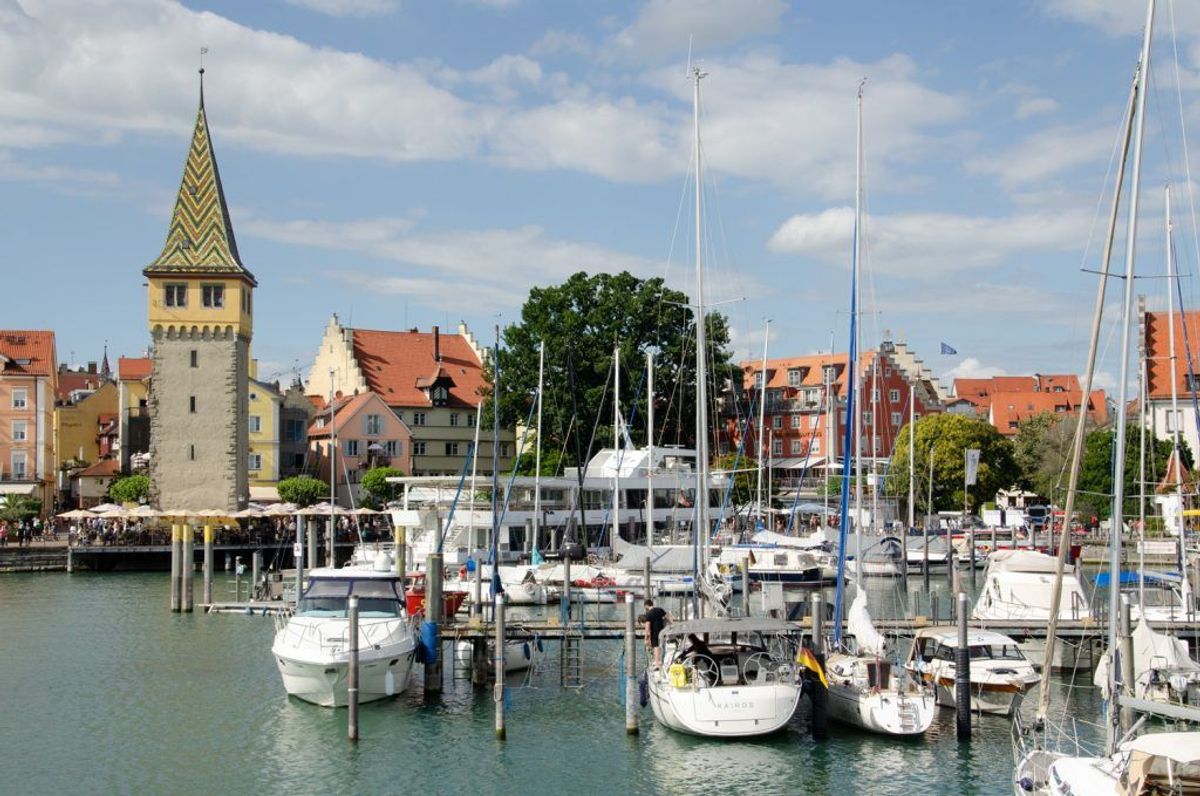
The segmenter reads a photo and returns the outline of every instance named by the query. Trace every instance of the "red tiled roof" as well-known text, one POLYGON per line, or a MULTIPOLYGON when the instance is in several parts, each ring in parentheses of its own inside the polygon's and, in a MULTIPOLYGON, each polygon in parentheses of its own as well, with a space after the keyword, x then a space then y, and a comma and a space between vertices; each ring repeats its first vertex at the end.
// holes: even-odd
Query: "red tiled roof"
MULTIPOLYGON (((991 397, 991 407, 992 423, 1001 434, 1011 435, 1018 431, 1011 425, 1044 413, 1061 414, 1073 414, 1079 411, 1081 391, 1050 392, 1025 390, 1018 392, 996 392, 991 397)), ((1104 390, 1095 390, 1088 403, 1088 412, 1094 422, 1103 424, 1108 419, 1104 390)))
POLYGON ((7 375, 40 376, 52 376, 57 371, 55 340, 54 331, 20 330, 0 330, 0 356, 9 361, 0 361, 0 374, 7 375))
POLYGON ((439 334, 441 362, 436 361, 434 354, 434 333, 404 332, 352 329, 355 358, 371 391, 376 392, 389 407, 426 407, 432 404, 420 385, 428 385, 437 374, 439 366, 452 383, 448 384, 451 406, 477 407, 481 401, 480 392, 487 385, 481 364, 465 337, 457 334, 439 334))
POLYGON ((152 362, 150 358, 140 358, 120 357, 118 360, 118 379, 123 381, 128 380, 139 381, 150 377, 152 369, 152 362))
POLYGON ((306 395, 305 397, 316 410, 323 411, 327 408, 327 403, 323 396, 315 395, 306 395))
MULTIPOLYGON (((341 429, 346 421, 354 415, 360 408, 374 397, 375 393, 367 392, 347 398, 343 397, 335 399, 334 424, 336 428, 341 429)), ((328 411, 322 415, 318 415, 310 426, 308 432, 309 438, 319 438, 328 436, 330 432, 328 421, 328 411), (324 426, 318 426, 317 421, 326 421, 324 426)))
MULTIPOLYGON (((1147 312, 1144 317, 1143 330, 1146 349, 1147 384, 1148 396, 1151 400, 1170 400, 1172 382, 1168 312, 1147 312)), ((1191 349, 1191 373, 1200 374, 1200 311, 1188 311, 1175 314, 1175 362, 1174 373, 1176 392, 1181 401, 1191 394, 1187 380, 1189 369, 1187 352, 1191 349), (1185 346, 1185 327, 1187 337, 1185 346)))
POLYGON ((85 371, 79 371, 61 370, 58 375, 56 396, 59 401, 68 401, 72 392, 79 390, 97 390, 103 383, 103 378, 97 373, 92 373, 85 371))
POLYGON ((116 459, 104 459, 90 466, 79 473, 80 476, 89 477, 107 477, 114 476, 120 473, 120 462, 116 459))

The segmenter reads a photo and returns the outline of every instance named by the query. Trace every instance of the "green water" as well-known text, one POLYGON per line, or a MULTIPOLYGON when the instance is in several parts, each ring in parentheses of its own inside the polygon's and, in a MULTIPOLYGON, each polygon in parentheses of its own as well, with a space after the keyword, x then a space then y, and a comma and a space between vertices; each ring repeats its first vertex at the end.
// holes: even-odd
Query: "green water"
MULTIPOLYGON (((166 574, 11 575, 0 578, 0 716, 0 794, 87 793, 176 794, 307 793, 558 794, 752 793, 757 794, 1010 794, 1011 748, 1008 719, 979 717, 971 744, 956 741, 953 712, 943 709, 926 737, 905 741, 888 740, 832 724, 826 742, 811 740, 807 699, 786 731, 763 741, 731 743, 685 737, 657 726, 649 709, 641 710, 641 735, 626 737, 618 673, 619 644, 589 641, 588 686, 581 692, 560 690, 554 645, 540 673, 511 681, 507 742, 494 740, 491 694, 451 680, 448 666, 445 693, 426 702, 418 673, 401 698, 362 706, 360 743, 346 742, 346 711, 319 708, 285 696, 269 651, 273 632, 272 619, 234 615, 172 615, 168 610, 166 574)), ((1071 713, 1091 720, 1099 714, 1094 689, 1075 689, 1071 713)), ((1067 689, 1059 683, 1054 698, 1061 701, 1067 689)))

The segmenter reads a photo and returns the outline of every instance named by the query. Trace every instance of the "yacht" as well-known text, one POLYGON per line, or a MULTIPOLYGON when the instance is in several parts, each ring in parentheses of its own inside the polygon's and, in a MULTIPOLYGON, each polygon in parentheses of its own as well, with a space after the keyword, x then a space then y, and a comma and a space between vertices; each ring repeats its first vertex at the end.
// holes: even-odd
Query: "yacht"
MULTIPOLYGON (((1032 664, 1011 637, 991 631, 969 630, 968 638, 972 711, 1006 715, 1011 714, 1020 697, 1039 680, 1032 664)), ((956 654, 959 648, 957 626, 940 626, 918 630, 906 669, 934 687, 938 705, 955 707, 956 654)))
POLYGON ((650 702, 656 719, 666 727, 689 734, 721 738, 743 738, 770 734, 785 727, 794 714, 802 692, 802 681, 793 662, 798 646, 798 627, 782 620, 755 617, 729 618, 700 618, 667 625, 661 633, 662 666, 648 668, 647 675, 650 702))
MULTIPOLYGON (((1187 642, 1170 635, 1154 631, 1144 619, 1140 619, 1132 632, 1133 662, 1133 696, 1165 704, 1184 704, 1200 708, 1200 664, 1190 657, 1187 642)), ((1109 681, 1108 670, 1111 655, 1101 657, 1092 680, 1108 698, 1109 681)))
POLYGON ((301 596, 294 615, 280 620, 271 650, 288 694, 318 705, 333 707, 346 705, 349 655, 348 597, 358 596, 359 612, 358 646, 359 652, 359 701, 364 702, 382 699, 401 693, 407 685, 417 645, 416 628, 406 613, 404 599, 390 556, 380 556, 375 565, 335 568, 317 568, 309 571, 307 587, 301 596))

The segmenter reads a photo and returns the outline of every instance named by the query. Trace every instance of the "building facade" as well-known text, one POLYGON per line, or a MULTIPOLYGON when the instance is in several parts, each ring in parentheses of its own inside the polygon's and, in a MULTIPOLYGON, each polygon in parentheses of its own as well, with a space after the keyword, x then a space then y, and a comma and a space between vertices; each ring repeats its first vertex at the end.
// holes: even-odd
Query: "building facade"
POLYGON ((20 330, 16 331, 0 330, 0 493, 28 497, 41 501, 44 511, 54 508, 55 488, 54 408, 57 389, 57 364, 54 332, 48 331, 20 330))
POLYGON ((1176 312, 1174 319, 1174 362, 1171 356, 1171 331, 1167 312, 1146 312, 1143 306, 1140 319, 1141 329, 1140 349, 1143 353, 1146 369, 1146 423, 1156 437, 1170 441, 1178 431, 1181 440, 1186 442, 1194 458, 1200 456, 1200 436, 1195 397, 1200 387, 1200 311, 1176 312), (1177 408, 1172 412, 1173 403, 1177 408))
POLYGON ((152 341, 149 407, 151 502, 162 508, 240 510, 248 503, 248 383, 255 279, 240 260, 211 141, 202 88, 199 109, 167 238, 161 254, 142 271, 147 280, 148 320, 152 341))
POLYGON ((248 416, 248 441, 249 449, 247 467, 250 487, 275 487, 280 479, 281 414, 283 397, 278 391, 277 386, 251 379, 249 383, 248 416))
POLYGON ((149 406, 152 360, 148 357, 126 358, 118 358, 117 384, 118 394, 118 429, 116 451, 121 462, 121 469, 127 473, 135 469, 135 456, 140 463, 150 451, 150 419, 149 406))
POLYGON ((280 445, 280 479, 305 474, 308 456, 308 429, 317 410, 314 405, 305 394, 303 385, 297 380, 284 393, 280 409, 281 440, 280 445))
POLYGON ((1070 374, 1035 374, 1031 376, 999 376, 988 378, 960 378, 953 381, 956 400, 970 402, 977 418, 989 421, 1001 435, 1012 437, 1018 433, 1021 422, 1045 413, 1060 415, 1077 415, 1084 404, 1090 420, 1098 425, 1107 421, 1108 412, 1104 390, 1093 390, 1085 403, 1078 377, 1070 374))
MULTIPOLYGON (((408 428, 412 434, 411 475, 456 475, 463 471, 473 440, 483 393, 487 385, 480 351, 464 325, 460 326, 457 334, 442 334, 437 326, 428 334, 413 329, 406 332, 355 329, 343 326, 334 314, 326 328, 306 384, 307 395, 328 402, 331 391, 347 397, 370 391, 379 396, 408 428)), ((481 432, 475 466, 479 475, 492 474, 492 435, 489 429, 481 432)), ((515 432, 502 429, 499 445, 500 470, 510 469, 515 455, 515 432)))
POLYGON ((406 473, 412 472, 413 437, 407 425, 375 393, 367 392, 336 399, 332 414, 328 408, 315 415, 308 431, 311 461, 319 478, 329 481, 332 470, 336 482, 339 505, 358 505, 361 501, 361 480, 366 471, 376 467, 395 467, 406 473), (336 456, 331 454, 336 437, 336 456))

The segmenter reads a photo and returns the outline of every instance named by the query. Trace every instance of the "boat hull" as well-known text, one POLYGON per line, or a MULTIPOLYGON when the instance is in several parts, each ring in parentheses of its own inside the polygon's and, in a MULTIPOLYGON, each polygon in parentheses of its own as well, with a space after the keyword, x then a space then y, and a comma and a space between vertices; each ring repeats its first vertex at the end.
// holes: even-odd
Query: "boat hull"
MULTIPOLYGON (((288 694, 304 701, 326 707, 342 707, 348 703, 348 661, 315 662, 295 659, 276 653, 276 664, 288 694)), ((407 686, 413 659, 413 651, 397 652, 392 655, 359 659, 359 702, 364 703, 388 698, 402 693, 407 686)))
POLYGON ((923 734, 932 723, 936 710, 935 699, 927 693, 902 695, 891 689, 883 691, 870 691, 852 685, 848 686, 831 683, 828 692, 828 715, 835 720, 873 732, 889 735, 906 736, 923 734))
POLYGON ((801 690, 799 685, 783 684, 719 687, 675 687, 660 678, 656 670, 649 674, 650 702, 656 719, 666 727, 679 732, 705 737, 734 739, 761 736, 777 732, 785 727, 793 716, 799 701, 801 690))

